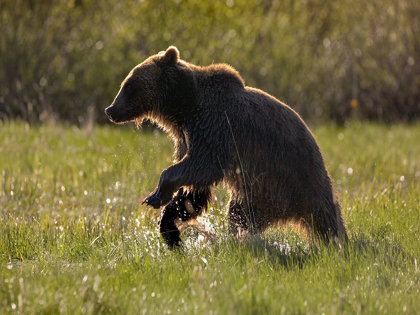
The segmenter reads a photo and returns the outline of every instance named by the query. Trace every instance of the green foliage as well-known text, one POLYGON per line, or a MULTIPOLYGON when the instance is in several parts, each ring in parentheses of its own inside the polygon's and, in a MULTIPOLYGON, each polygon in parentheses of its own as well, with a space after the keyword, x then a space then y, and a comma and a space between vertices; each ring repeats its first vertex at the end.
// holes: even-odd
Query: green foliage
POLYGON ((0 48, 0 109, 3 118, 19 116, 28 121, 62 120, 80 124, 106 121, 103 109, 112 102, 119 85, 131 68, 149 56, 175 44, 180 50, 182 59, 201 65, 222 62, 231 64, 240 71, 248 85, 263 89, 291 105, 306 118, 314 121, 332 119, 342 122, 352 117, 385 121, 414 120, 420 116, 420 28, 419 20, 420 2, 413 0, 375 0, 366 2, 305 0, 297 1, 261 0, 250 1, 240 0, 216 1, 191 0, 137 1, 94 0, 56 1, 17 1, 5 0, 0 6, 1 29, 0 48), (359 105, 355 110, 350 107, 351 99, 358 100, 353 104, 359 105))
POLYGON ((346 129, 325 125, 314 130, 333 178, 341 195, 344 213, 350 233, 350 242, 342 251, 332 248, 317 247, 291 227, 267 231, 261 239, 250 239, 241 243, 228 236, 224 217, 227 197, 222 187, 217 188, 210 210, 205 219, 221 237, 221 241, 211 245, 203 243, 196 232, 190 231, 183 236, 186 246, 182 252, 169 252, 160 238, 157 228, 157 212, 140 205, 139 199, 153 189, 161 170, 171 163, 172 146, 167 138, 161 134, 145 133, 134 129, 97 127, 92 130, 54 126, 35 127, 22 123, 0 123, 0 282, 0 313, 45 314, 163 314, 176 313, 225 314, 403 314, 415 314, 419 308, 420 273, 418 267, 420 251, 420 185, 420 125, 384 127, 385 126, 352 123, 346 129))

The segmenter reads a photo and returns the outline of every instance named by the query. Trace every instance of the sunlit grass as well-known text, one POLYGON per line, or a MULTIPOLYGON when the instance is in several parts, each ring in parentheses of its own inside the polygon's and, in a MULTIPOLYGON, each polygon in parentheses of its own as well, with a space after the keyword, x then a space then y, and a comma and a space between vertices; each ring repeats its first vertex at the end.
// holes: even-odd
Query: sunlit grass
POLYGON ((251 239, 242 243, 227 236, 224 215, 227 196, 222 187, 216 188, 216 198, 205 220, 221 237, 220 241, 212 245, 205 243, 197 232, 189 231, 184 235, 185 247, 182 252, 169 252, 160 238, 157 228, 157 212, 140 205, 139 200, 154 188, 162 169, 171 164, 173 147, 165 135, 121 127, 117 128, 97 127, 93 131, 59 126, 30 127, 22 123, 3 123, 0 127, 0 285, 0 313, 86 314, 109 313, 146 314, 183 313, 226 314, 268 313, 277 314, 348 314, 361 313, 415 314, 420 308, 420 276, 418 267, 420 255, 420 126, 385 126, 355 123, 344 129, 333 126, 321 126, 313 130, 319 142, 329 169, 341 197, 344 213, 350 233, 350 243, 342 251, 316 246, 292 228, 266 231, 262 239, 251 239))

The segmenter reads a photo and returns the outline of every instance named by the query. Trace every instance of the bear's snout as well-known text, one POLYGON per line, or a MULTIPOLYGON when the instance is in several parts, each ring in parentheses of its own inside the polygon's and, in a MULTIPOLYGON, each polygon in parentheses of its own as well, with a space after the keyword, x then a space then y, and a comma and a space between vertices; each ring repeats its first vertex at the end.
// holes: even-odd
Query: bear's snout
POLYGON ((112 106, 113 105, 110 106, 105 109, 105 112, 109 119, 112 120, 111 113, 110 114, 110 109, 112 106))
POLYGON ((105 109, 105 112, 109 119, 113 122, 117 122, 116 120, 115 109, 113 105, 113 104, 111 105, 105 109))

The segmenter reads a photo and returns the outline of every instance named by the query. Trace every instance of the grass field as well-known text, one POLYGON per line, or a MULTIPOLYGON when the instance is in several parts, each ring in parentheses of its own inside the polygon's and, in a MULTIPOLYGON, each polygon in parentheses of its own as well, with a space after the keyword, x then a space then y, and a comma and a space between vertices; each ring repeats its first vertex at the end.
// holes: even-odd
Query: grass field
POLYGON ((157 232, 157 212, 140 205, 139 201, 154 188, 161 171, 171 163, 173 148, 166 135, 121 127, 96 127, 93 131, 61 126, 34 127, 19 123, 1 123, 0 130, 0 314, 14 313, 27 314, 171 314, 175 313, 190 314, 417 314, 420 310, 420 125, 391 127, 355 123, 344 129, 333 126, 313 128, 339 192, 351 240, 343 250, 315 246, 292 227, 266 232, 261 240, 240 242, 226 236, 225 206, 228 197, 222 186, 215 190, 216 198, 204 220, 221 238, 217 244, 206 244, 194 230, 184 234, 185 247, 182 252, 169 252, 157 232))

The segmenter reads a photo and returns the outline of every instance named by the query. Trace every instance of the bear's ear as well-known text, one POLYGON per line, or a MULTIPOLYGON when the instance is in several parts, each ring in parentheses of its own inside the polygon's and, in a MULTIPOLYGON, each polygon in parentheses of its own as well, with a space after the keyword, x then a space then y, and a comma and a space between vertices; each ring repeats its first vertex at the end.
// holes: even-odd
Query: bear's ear
POLYGON ((174 46, 170 46, 166 51, 163 57, 166 63, 171 64, 175 64, 178 62, 179 58, 179 53, 178 49, 174 46))

